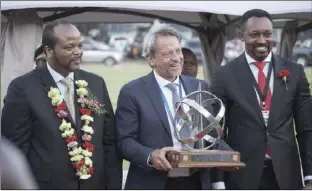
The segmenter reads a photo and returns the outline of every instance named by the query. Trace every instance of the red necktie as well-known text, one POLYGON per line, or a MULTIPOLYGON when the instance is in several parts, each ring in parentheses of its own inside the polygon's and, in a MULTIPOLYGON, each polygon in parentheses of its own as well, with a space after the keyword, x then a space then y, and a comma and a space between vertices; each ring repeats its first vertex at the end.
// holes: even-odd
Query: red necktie
MULTIPOLYGON (((263 93, 265 87, 266 81, 266 77, 263 71, 263 69, 266 63, 264 62, 257 62, 253 64, 259 69, 258 76, 258 84, 261 91, 263 93)), ((270 87, 268 87, 268 89, 265 101, 266 109, 270 111, 271 103, 272 94, 271 93, 270 87)), ((262 108, 262 104, 261 102, 260 105, 262 108)), ((262 100, 260 101, 262 102, 262 100)))
MULTIPOLYGON (((266 63, 264 62, 257 62, 253 64, 259 69, 258 76, 258 84, 261 91, 263 93, 265 87, 266 81, 266 77, 263 71, 263 69, 266 63)), ((266 94, 265 103, 266 108, 265 109, 270 111, 271 103, 272 94, 271 93, 270 87, 268 87, 267 96, 266 94)), ((268 143, 266 149, 266 154, 269 155, 270 155, 270 149, 268 143)), ((260 107, 262 107, 262 100, 260 100, 260 107)), ((270 77, 269 75, 268 77, 270 77)), ((259 96, 260 98, 260 95, 259 96)))

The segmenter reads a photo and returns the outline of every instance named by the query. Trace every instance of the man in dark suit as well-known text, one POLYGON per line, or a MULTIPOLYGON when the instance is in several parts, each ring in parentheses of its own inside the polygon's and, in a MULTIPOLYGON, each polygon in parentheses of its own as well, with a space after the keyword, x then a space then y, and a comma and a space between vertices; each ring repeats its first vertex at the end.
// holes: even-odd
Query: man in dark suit
POLYGON ((230 173, 226 181, 226 189, 303 189, 301 171, 300 156, 306 188, 311 188, 312 170, 312 101, 308 83, 302 66, 271 53, 273 38, 272 20, 270 14, 263 10, 254 9, 246 12, 242 17, 242 38, 245 44, 246 52, 228 64, 219 68, 216 73, 211 88, 213 94, 222 99, 226 106, 226 141, 233 149, 241 153, 241 160, 246 164, 246 168, 230 173))
POLYGON ((122 181, 122 163, 115 146, 116 142, 115 135, 115 118, 110 100, 104 80, 96 75, 79 69, 82 53, 82 41, 80 33, 75 26, 64 21, 48 23, 43 32, 42 42, 47 56, 47 64, 15 79, 10 84, 5 98, 1 121, 2 127, 2 134, 18 146, 26 156, 29 162, 40 189, 121 189, 122 181))
MULTIPOLYGON (((165 155, 170 151, 178 152, 177 150, 183 147, 175 137, 173 128, 174 102, 174 95, 169 86, 171 85, 177 89, 178 94, 182 97, 197 90, 199 83, 202 83, 202 89, 208 90, 207 84, 194 78, 185 76, 180 76, 183 64, 183 57, 180 43, 181 37, 175 29, 165 24, 155 23, 145 37, 143 47, 143 56, 147 58, 153 71, 146 76, 139 78, 124 85, 120 91, 116 113, 117 133, 118 148, 120 149, 123 157, 131 163, 128 174, 125 189, 157 189, 161 190, 166 189, 212 189, 212 180, 214 188, 224 188, 224 183, 215 176, 210 177, 210 169, 203 169, 197 170, 186 168, 173 168, 174 161, 168 160, 165 155)), ((231 150, 224 142, 218 141, 214 149, 227 150, 231 150)))

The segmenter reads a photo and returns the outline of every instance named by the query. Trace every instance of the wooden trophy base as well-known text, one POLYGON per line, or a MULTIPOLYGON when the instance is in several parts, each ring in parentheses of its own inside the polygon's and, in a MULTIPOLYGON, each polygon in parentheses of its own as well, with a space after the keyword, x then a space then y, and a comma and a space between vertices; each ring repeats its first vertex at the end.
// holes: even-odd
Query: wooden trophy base
POLYGON ((209 150, 192 150, 188 151, 181 151, 180 154, 180 162, 179 162, 177 167, 180 168, 199 168, 222 167, 226 168, 227 167, 235 167, 240 168, 245 167, 245 164, 240 161, 240 154, 239 152, 231 151, 209 150))

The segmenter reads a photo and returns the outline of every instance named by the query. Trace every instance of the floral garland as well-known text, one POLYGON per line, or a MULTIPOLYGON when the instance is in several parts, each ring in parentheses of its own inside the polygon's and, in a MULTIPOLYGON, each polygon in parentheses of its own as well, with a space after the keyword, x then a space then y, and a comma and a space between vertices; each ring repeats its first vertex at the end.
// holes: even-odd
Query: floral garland
POLYGON ((91 117, 92 110, 99 114, 106 112, 101 108, 104 106, 97 101, 88 98, 92 95, 87 87, 88 83, 83 80, 78 80, 74 83, 79 87, 76 91, 79 97, 78 102, 81 106, 80 113, 82 114, 81 118, 84 122, 82 129, 83 133, 82 138, 83 142, 82 147, 78 145, 77 138, 74 128, 72 128, 71 124, 64 119, 69 115, 66 110, 67 106, 64 102, 63 96, 61 94, 58 88, 51 87, 49 93, 48 91, 48 96, 51 100, 52 105, 55 107, 55 111, 58 117, 62 119, 62 122, 59 128, 62 133, 62 137, 64 138, 68 148, 69 152, 70 159, 74 168, 77 170, 76 175, 79 176, 79 179, 89 179, 93 173, 93 163, 91 159, 94 149, 94 145, 91 143, 92 137, 91 135, 94 133, 93 129, 90 125, 90 122, 93 122, 93 117, 91 117))

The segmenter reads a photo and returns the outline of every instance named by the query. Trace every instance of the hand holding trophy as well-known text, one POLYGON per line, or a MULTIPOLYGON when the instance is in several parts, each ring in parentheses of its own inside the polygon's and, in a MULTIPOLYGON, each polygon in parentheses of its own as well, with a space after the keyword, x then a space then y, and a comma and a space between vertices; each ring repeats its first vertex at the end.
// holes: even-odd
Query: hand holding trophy
POLYGON ((176 105, 176 111, 174 119, 175 129, 175 136, 179 142, 183 145, 181 151, 171 151, 166 153, 166 157, 173 168, 199 168, 216 167, 225 170, 236 170, 246 165, 240 161, 240 153, 235 151, 215 150, 208 150, 214 146, 220 139, 223 132, 225 107, 221 100, 214 95, 207 91, 202 91, 199 83, 198 90, 184 97, 176 105), (221 127, 220 122, 223 117, 223 122, 221 127))

